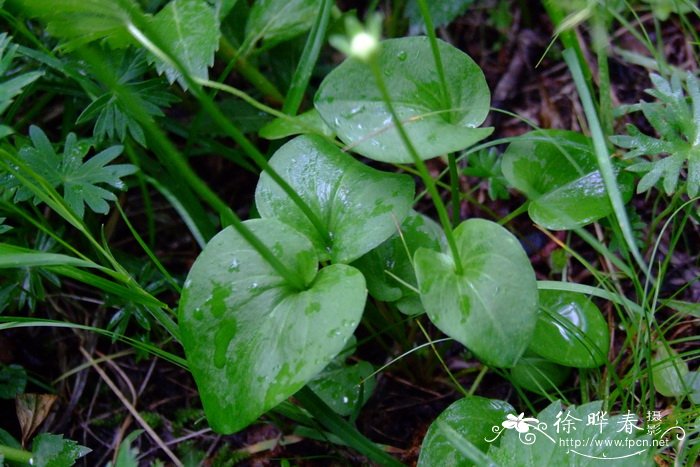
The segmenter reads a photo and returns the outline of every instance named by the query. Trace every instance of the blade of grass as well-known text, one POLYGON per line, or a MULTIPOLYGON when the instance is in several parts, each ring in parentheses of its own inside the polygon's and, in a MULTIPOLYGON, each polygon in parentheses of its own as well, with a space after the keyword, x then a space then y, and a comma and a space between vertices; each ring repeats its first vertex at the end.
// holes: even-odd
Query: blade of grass
POLYGON ((376 444, 364 436, 354 427, 338 415, 329 407, 308 387, 304 387, 299 391, 294 396, 309 413, 329 431, 338 437, 349 446, 371 459, 384 466, 403 466, 400 462, 385 452, 376 444))
POLYGON ((144 251, 171 286, 180 294, 181 293, 181 289, 179 285, 162 264, 141 237, 135 229, 124 212, 120 204, 116 202, 116 206, 125 224, 144 251))
MULTIPOLYGON (((131 12, 131 22, 127 25, 127 29, 134 39, 160 59, 173 66, 182 75, 189 87, 190 92, 195 96, 202 106, 210 115, 216 124, 230 136, 254 161, 261 168, 270 176, 300 209, 314 226, 328 247, 332 244, 329 232, 316 214, 291 186, 271 167, 264 156, 236 126, 232 124, 204 91, 198 80, 192 77, 188 71, 171 51, 156 35, 152 33, 150 24, 145 18, 131 12)), ((221 203, 217 196, 194 174, 179 153, 175 151, 172 155, 178 156, 182 161, 178 162, 183 173, 188 172, 187 177, 194 175, 197 183, 204 186, 195 187, 196 191, 206 194, 209 201, 217 205, 221 203)), ((231 210, 219 212, 224 217, 238 230, 236 217, 231 210)), ((126 11, 130 9, 124 0, 120 0, 126 11)), ((120 85, 112 76, 111 84, 120 85)), ((240 234, 248 241, 248 235, 240 234)), ((275 266, 277 270, 281 263, 275 266)))
POLYGON ((618 186, 604 135, 597 116, 596 110, 587 86, 578 57, 571 49, 566 49, 563 54, 570 71, 579 94, 590 130, 598 165, 611 203, 617 220, 627 246, 635 260, 643 272, 648 276, 650 272, 636 244, 631 226, 625 208, 621 193, 618 186))
POLYGON ((322 47, 325 42, 325 36, 334 2, 331 0, 323 0, 320 10, 308 37, 298 65, 293 76, 282 110, 283 113, 294 116, 297 112, 307 88, 309 81, 322 47))
POLYGON ((575 292, 580 294, 596 296, 625 307, 632 311, 641 315, 645 313, 643 308, 634 302, 613 292, 596 287, 582 284, 556 281, 545 281, 539 280, 537 284, 539 290, 549 290, 575 292))
POLYGON ((91 332, 122 341, 132 347, 148 353, 167 361, 184 369, 189 369, 186 360, 179 356, 166 351, 154 345, 150 344, 118 334, 108 330, 91 326, 61 321, 52 320, 11 316, 0 316, 0 331, 12 329, 39 327, 44 327, 66 329, 73 329, 91 332))
MULTIPOLYGON (((168 167, 188 185, 219 214, 226 224, 231 225, 263 258, 289 285, 301 291, 305 286, 299 277, 290 270, 244 225, 240 219, 209 187, 191 168, 184 157, 169 139, 165 136, 145 110, 142 103, 133 95, 132 91, 122 85, 101 57, 89 48, 83 48, 79 50, 83 59, 92 65, 98 78, 111 88, 130 109, 149 137, 152 149, 163 159, 164 166, 168 167)), ((130 23, 130 31, 134 30, 135 26, 130 23)))

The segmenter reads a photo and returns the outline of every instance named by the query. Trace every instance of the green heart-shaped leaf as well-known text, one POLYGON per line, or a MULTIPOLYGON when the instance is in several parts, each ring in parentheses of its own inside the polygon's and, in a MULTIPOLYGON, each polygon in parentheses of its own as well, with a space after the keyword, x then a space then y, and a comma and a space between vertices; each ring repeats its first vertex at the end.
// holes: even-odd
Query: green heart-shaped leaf
POLYGON ((564 407, 560 401, 555 401, 536 415, 536 421, 526 424, 530 427, 526 433, 519 432, 516 427, 501 430, 500 445, 492 445, 487 453, 496 465, 514 467, 552 466, 602 467, 606 466, 625 467, 643 467, 657 465, 652 458, 658 449, 652 446, 652 438, 645 429, 639 427, 639 418, 632 412, 610 415, 600 400, 577 406, 564 407), (628 426, 635 426, 627 431, 628 426))
MULTIPOLYGON (((557 130, 539 130, 525 134, 509 145, 503 156, 502 167, 503 174, 511 185, 525 194, 531 200, 528 212, 533 221, 549 229, 564 230, 577 228, 611 214, 613 210, 600 172, 590 138, 576 132, 557 130)), ((617 178, 625 202, 632 197, 632 176, 627 173, 621 173, 617 178)))
POLYGON ((652 359, 652 371, 655 389, 660 394, 667 397, 679 397, 687 394, 692 387, 692 384, 687 386, 689 370, 688 365, 673 348, 667 348, 661 344, 656 351, 652 359))
POLYGON ((331 259, 335 263, 349 263, 380 244, 395 232, 397 223, 401 222, 408 212, 413 201, 414 181, 408 176, 379 171, 362 164, 319 136, 306 135, 295 138, 280 148, 270 160, 270 164, 289 184, 317 216, 329 233, 331 239, 330 244, 326 243, 319 232, 301 210, 265 172, 261 175, 255 194, 257 208, 262 218, 275 218, 290 225, 307 236, 313 243, 321 260, 331 259))
POLYGON ((609 349, 609 333, 607 324, 600 311, 594 303, 584 295, 572 292, 549 290, 541 290, 539 294, 540 306, 543 312, 539 316, 532 341, 528 349, 553 362, 566 366, 581 368, 592 368, 600 366, 606 362, 609 349))
POLYGON ((511 381, 515 384, 527 390, 541 395, 556 394, 558 389, 568 377, 571 371, 570 368, 564 367, 537 356, 527 356, 520 359, 516 365, 511 370, 511 381))
POLYGON ((511 367, 517 362, 529 344, 537 318, 538 295, 535 275, 527 256, 517 239, 504 228, 495 223, 481 219, 472 219, 464 222, 454 230, 454 236, 462 263, 463 273, 457 274, 454 259, 451 255, 422 248, 417 250, 414 259, 421 300, 430 319, 441 331, 465 345, 487 364, 498 367, 511 367))
POLYGON ((457 401, 444 410, 431 425, 423 441, 418 462, 419 467, 447 466, 462 467, 475 465, 457 450, 440 428, 440 421, 451 428, 464 439, 483 452, 487 451, 490 444, 484 439, 492 437, 492 426, 499 426, 506 418, 508 414, 512 414, 514 410, 512 406, 506 402, 475 396, 470 396, 457 401))
POLYGON ((341 351, 360 320, 366 297, 365 280, 357 269, 344 265, 332 265, 317 271, 317 257, 309 240, 287 225, 271 219, 255 219, 243 223, 274 253, 277 258, 306 284, 306 290, 295 290, 238 234, 230 227, 222 231, 209 242, 194 264, 185 283, 179 309, 179 319, 184 349, 210 424, 216 432, 231 433, 240 430, 301 388, 319 372, 341 351))
MULTIPOLYGON (((490 93, 482 71, 469 56, 445 42, 437 41, 445 73, 449 96, 445 100, 427 37, 409 37, 382 41, 378 61, 395 109, 419 155, 425 159, 463 149, 486 137, 492 132, 493 128, 477 128, 486 119, 490 104, 490 93)), ((398 133, 377 87, 370 67, 366 63, 351 57, 325 77, 313 102, 324 120, 352 150, 375 160, 396 163, 408 163, 413 161, 398 133)))
POLYGON ((389 239, 357 260, 354 264, 363 274, 367 280, 369 293, 376 299, 388 302, 395 302, 400 311, 410 315, 421 313, 423 310, 417 293, 405 284, 417 287, 415 274, 412 259, 416 250, 421 247, 427 248, 438 251, 442 250, 444 243, 444 235, 439 225, 429 218, 411 210, 400 226, 400 236, 397 232, 389 239))

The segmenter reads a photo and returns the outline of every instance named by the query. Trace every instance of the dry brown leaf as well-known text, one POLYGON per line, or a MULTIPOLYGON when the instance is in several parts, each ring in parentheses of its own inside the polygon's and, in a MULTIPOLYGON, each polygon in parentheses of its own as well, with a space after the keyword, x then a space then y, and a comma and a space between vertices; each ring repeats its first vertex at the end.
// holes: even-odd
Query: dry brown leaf
POLYGON ((57 398, 57 395, 45 394, 34 394, 26 393, 17 396, 15 401, 16 403, 16 412, 20 425, 22 433, 22 445, 25 446, 27 441, 47 417, 51 409, 57 398))

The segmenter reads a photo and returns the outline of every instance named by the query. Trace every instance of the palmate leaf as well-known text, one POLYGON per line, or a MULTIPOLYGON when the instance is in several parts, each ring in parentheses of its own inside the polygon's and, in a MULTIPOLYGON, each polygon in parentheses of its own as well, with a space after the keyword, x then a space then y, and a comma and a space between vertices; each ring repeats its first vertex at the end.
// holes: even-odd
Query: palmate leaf
MULTIPOLYGON (((84 162, 83 161, 93 143, 85 141, 78 141, 75 134, 69 133, 66 138, 63 155, 58 155, 45 134, 39 127, 31 126, 29 131, 32 144, 21 149, 19 155, 28 169, 32 170, 33 175, 41 177, 54 188, 62 188, 64 200, 79 217, 83 217, 86 204, 95 213, 107 214, 109 207, 107 201, 113 201, 117 198, 112 192, 97 185, 106 185, 122 190, 126 187, 121 178, 136 172, 137 168, 130 164, 107 165, 122 153, 123 146, 111 146, 84 162)), ((36 205, 40 202, 39 198, 13 175, 6 175, 0 179, 0 186, 4 185, 5 189, 16 189, 14 201, 25 201, 33 198, 36 205)))
MULTIPOLYGON (((130 51, 120 52, 105 55, 109 57, 117 57, 111 60, 120 84, 130 89, 131 93, 141 101, 143 109, 151 116, 160 117, 164 115, 161 109, 169 106, 177 98, 167 91, 163 79, 153 79, 145 80, 143 77, 147 70, 147 65, 144 55, 141 51, 134 53, 130 51)), ((96 118, 93 134, 98 141, 102 141, 105 137, 111 139, 116 138, 123 142, 128 134, 142 146, 146 146, 145 136, 141 126, 133 115, 129 107, 124 105, 119 101, 117 93, 108 88, 104 93, 99 96, 88 105, 77 119, 78 125, 96 118)))
POLYGON ((698 80, 690 71, 686 76, 687 93, 690 98, 690 105, 685 96, 679 75, 674 75, 670 81, 653 73, 651 79, 654 87, 646 92, 656 98, 656 102, 643 102, 627 108, 628 112, 641 110, 658 135, 658 138, 644 134, 634 125, 627 125, 627 135, 618 135, 611 138, 614 144, 629 151, 623 156, 626 160, 648 155, 652 160, 641 160, 629 167, 629 171, 645 173, 637 187, 637 193, 644 193, 663 180, 663 189, 669 195, 676 192, 681 174, 687 163, 687 180, 686 191, 692 197, 697 195, 700 190, 700 85, 698 80))
MULTIPOLYGON (((219 15, 230 9, 231 1, 212 6, 205 0, 173 0, 153 17, 146 17, 134 0, 117 1, 109 0, 63 0, 59 3, 52 0, 33 0, 21 5, 30 16, 39 18, 47 24, 47 30, 51 35, 63 39, 60 47, 65 50, 72 50, 94 41, 106 41, 112 49, 123 48, 135 42, 135 31, 129 29, 137 18, 150 24, 150 31, 140 31, 148 40, 153 41, 148 32, 158 36, 160 45, 168 48, 167 52, 174 56, 191 75, 198 78, 208 78, 207 68, 212 65, 220 36, 219 15)), ((171 83, 177 80, 186 88, 180 72, 171 64, 154 55, 152 59, 159 73, 164 73, 171 83)))

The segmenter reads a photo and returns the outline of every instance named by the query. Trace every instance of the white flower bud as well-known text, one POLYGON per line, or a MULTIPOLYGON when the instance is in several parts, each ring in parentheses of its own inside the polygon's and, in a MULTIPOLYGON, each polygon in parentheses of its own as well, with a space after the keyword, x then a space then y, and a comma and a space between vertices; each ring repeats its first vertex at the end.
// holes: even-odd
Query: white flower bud
POLYGON ((364 61, 369 60, 372 55, 378 50, 379 42, 376 37, 364 31, 362 31, 355 34, 352 38, 350 45, 350 51, 352 56, 364 61))

